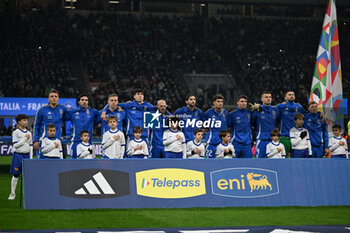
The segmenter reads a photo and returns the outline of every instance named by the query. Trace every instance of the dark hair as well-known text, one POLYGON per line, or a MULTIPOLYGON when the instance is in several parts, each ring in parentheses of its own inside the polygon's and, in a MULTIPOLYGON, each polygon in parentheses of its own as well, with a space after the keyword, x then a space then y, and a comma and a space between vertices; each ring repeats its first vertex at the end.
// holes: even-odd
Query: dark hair
POLYGON ((142 93, 143 95, 143 90, 141 89, 135 89, 133 92, 133 96, 137 93, 142 93))
POLYGON ((222 130, 224 131, 220 131, 219 134, 220 139, 224 138, 227 134, 230 134, 230 132, 226 130, 222 130))
POLYGON ((185 100, 186 101, 192 96, 197 97, 192 93, 190 93, 186 95, 185 100))
POLYGON ((280 137, 280 132, 276 129, 275 129, 271 131, 270 135, 271 137, 276 136, 280 137))
POLYGON ((285 96, 286 96, 288 92, 292 92, 295 93, 294 90, 289 89, 285 91, 285 96))
POLYGON ((316 104, 318 103, 314 101, 310 101, 309 103, 308 101, 308 107, 309 107, 314 104, 316 104))
POLYGON ((197 129, 193 131, 195 132, 192 134, 197 135, 195 134, 199 133, 204 131, 201 129, 197 129))
POLYGON ((90 135, 89 131, 85 130, 83 130, 82 132, 81 130, 80 137, 82 137, 84 133, 88 133, 90 135))
POLYGON ((217 100, 217 99, 221 99, 224 100, 224 96, 220 94, 217 94, 213 96, 212 101, 213 102, 217 100))
POLYGON ((46 128, 46 129, 50 129, 55 128, 56 130, 56 125, 51 123, 47 125, 46 128))
POLYGON ((118 123, 118 119, 117 116, 111 115, 112 116, 108 116, 107 120, 108 124, 110 120, 116 120, 117 124, 118 123))
POLYGON ((79 103, 78 103, 82 97, 86 97, 89 98, 87 94, 81 94, 77 96, 76 101, 77 106, 79 106, 79 103))
POLYGON ((336 124, 332 126, 332 129, 339 129, 341 131, 342 130, 341 125, 337 124, 336 124))
POLYGON ((15 119, 17 123, 23 119, 28 119, 28 116, 24 114, 18 114, 15 119))
POLYGON ((269 91, 265 91, 260 95, 263 96, 265 94, 271 94, 271 92, 269 91))
POLYGON ((49 97, 51 93, 57 93, 55 94, 59 95, 59 91, 55 89, 51 89, 48 93, 48 95, 49 97))
POLYGON ((294 115, 294 121, 298 120, 296 119, 300 119, 304 120, 305 118, 303 114, 299 113, 298 113, 294 115))
MULTIPOLYGON (((178 116, 172 116, 168 117, 168 125, 170 128, 170 123, 172 122, 177 123, 181 120, 180 119, 178 116)), ((179 124, 178 123, 177 128, 179 128, 179 124)))
POLYGON ((143 130, 142 129, 140 126, 135 126, 133 129, 133 134, 136 133, 142 133, 143 130))
POLYGON ((245 95, 240 95, 237 100, 237 102, 241 99, 249 100, 247 99, 249 98, 245 95))

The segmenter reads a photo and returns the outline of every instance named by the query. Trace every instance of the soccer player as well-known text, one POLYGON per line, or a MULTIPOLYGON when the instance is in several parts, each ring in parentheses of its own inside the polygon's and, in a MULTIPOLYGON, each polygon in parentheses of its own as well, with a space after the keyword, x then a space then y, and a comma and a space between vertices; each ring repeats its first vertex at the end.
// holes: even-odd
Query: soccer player
POLYGON ((13 175, 11 181, 11 192, 7 200, 15 200, 15 192, 18 180, 18 178, 22 172, 22 159, 32 159, 32 146, 31 148, 32 141, 32 137, 31 133, 27 130, 28 122, 28 115, 20 114, 15 117, 17 124, 18 128, 12 132, 13 148, 13 152, 12 161, 11 165, 10 172, 13 175))
POLYGON ((251 120, 251 111, 246 110, 248 97, 243 95, 238 97, 237 104, 237 108, 228 115, 228 127, 231 128, 232 139, 232 143, 235 149, 235 153, 237 158, 252 158, 251 143, 252 143, 251 120))
POLYGON ((87 130, 83 130, 80 135, 81 135, 81 138, 82 142, 78 144, 77 149, 77 153, 78 159, 94 159, 96 158, 93 145, 89 142, 90 140, 90 135, 88 131, 87 130))
POLYGON ((312 157, 315 158, 321 158, 325 156, 325 153, 326 154, 328 158, 329 149, 328 148, 328 143, 329 139, 328 138, 327 123, 324 121, 322 121, 321 117, 319 112, 317 112, 317 103, 314 101, 312 101, 308 103, 308 109, 309 113, 305 114, 305 122, 304 126, 308 131, 310 135, 311 144, 312 148, 312 157))
POLYGON ((290 90, 288 90, 285 94, 285 103, 281 103, 277 105, 278 108, 280 112, 280 118, 279 127, 281 135, 280 140, 280 141, 284 146, 286 151, 286 155, 290 154, 291 148, 291 143, 289 135, 290 131, 295 125, 294 119, 294 115, 298 113, 305 114, 307 113, 299 103, 295 103, 295 95, 294 91, 290 90))
POLYGON ((185 136, 186 142, 188 142, 194 139, 194 131, 199 128, 197 126, 196 128, 196 123, 198 120, 202 120, 203 116, 203 114, 202 110, 196 107, 196 98, 194 94, 188 94, 185 99, 186 105, 188 106, 181 108, 177 109, 173 114, 177 116, 182 120, 185 122, 185 126, 181 129, 185 136), (186 121, 192 123, 187 125, 186 121))
POLYGON ((118 126, 118 121, 116 117, 112 115, 108 117, 107 122, 108 120, 108 125, 110 129, 104 133, 102 143, 103 154, 103 158, 116 159, 122 159, 124 155, 125 149, 125 140, 124 133, 118 129, 117 124, 118 126))
POLYGON ((148 146, 146 141, 141 138, 142 132, 142 128, 139 126, 135 126, 133 130, 133 139, 131 139, 127 145, 127 154, 129 158, 136 159, 142 158, 147 159, 149 155, 149 151, 148 146))
MULTIPOLYGON (((141 89, 136 89, 133 94, 134 100, 135 101, 124 103, 119 103, 118 106, 119 106, 126 111, 127 121, 126 136, 127 134, 127 142, 129 142, 133 137, 133 130, 135 126, 138 126, 142 128, 142 133, 141 138, 147 141, 148 141, 149 132, 149 128, 144 128, 143 119, 144 112, 149 111, 155 111, 158 109, 149 103, 144 101, 144 97, 143 90, 141 89)), ((105 109, 109 107, 108 104, 103 111, 105 112, 107 110, 105 109)))
POLYGON ((224 130, 219 133, 219 135, 222 141, 217 147, 216 151, 215 158, 232 158, 236 157, 234 148, 232 144, 230 142, 231 136, 229 131, 224 130))
POLYGON ((46 127, 48 136, 41 140, 41 151, 43 156, 39 158, 41 159, 63 159, 63 154, 61 141, 57 138, 55 137, 56 133, 56 126, 53 124, 48 124, 46 127))
POLYGON ((167 129, 164 127, 164 123, 167 123, 167 117, 165 117, 171 114, 166 110, 167 105, 165 100, 158 100, 157 103, 157 108, 161 115, 159 116, 160 126, 156 128, 151 129, 150 134, 151 154, 151 158, 164 158, 165 156, 165 149, 164 151, 165 146, 164 146, 162 141, 164 132, 167 129))
POLYGON ((333 133, 334 136, 329 139, 329 143, 330 149, 332 156, 332 158, 348 158, 348 146, 346 141, 342 136, 341 138, 341 133, 342 131, 341 126, 336 124, 337 125, 333 125, 332 129, 333 133))
POLYGON ((290 135, 292 147, 291 156, 293 158, 307 158, 312 156, 312 150, 309 135, 309 133, 307 129, 303 128, 304 120, 304 115, 299 113, 294 116, 296 126, 291 129, 290 131, 290 135))
MULTIPOLYGON (((101 116, 101 136, 103 136, 105 132, 106 132, 111 128, 109 128, 107 120, 109 116, 116 116, 118 121, 117 128, 118 130, 123 131, 124 123, 126 120, 126 112, 123 110, 119 111, 118 106, 118 98, 117 94, 110 94, 108 97, 108 107, 105 111, 104 117, 101 116)), ((100 114, 104 112, 104 110, 102 110, 101 109, 100 114)))
POLYGON ((261 100, 263 104, 252 112, 252 124, 256 129, 256 141, 257 139, 256 148, 256 158, 266 158, 266 148, 267 144, 271 142, 270 132, 275 129, 276 129, 279 117, 279 109, 275 106, 271 106, 272 100, 272 96, 270 92, 266 91, 261 94, 261 100))
POLYGON ((280 133, 279 132, 276 128, 275 130, 272 130, 270 134, 272 141, 267 144, 266 149, 266 157, 269 158, 285 158, 285 154, 286 156, 284 145, 279 142, 280 133))
POLYGON ((204 158, 205 154, 205 148, 202 142, 203 135, 203 131, 200 129, 196 129, 193 134, 194 134, 194 139, 186 143, 186 152, 187 158, 204 158))
POLYGON ((61 140, 62 132, 62 125, 63 121, 67 121, 67 114, 68 110, 62 105, 58 104, 59 98, 59 92, 56 90, 51 90, 48 95, 49 104, 41 107, 36 114, 33 133, 34 133, 34 149, 39 150, 40 148, 40 142, 43 138, 47 136, 46 131, 46 126, 49 124, 55 124, 56 128, 56 133, 55 137, 61 140))
MULTIPOLYGON (((93 127, 100 123, 99 112, 95 109, 89 107, 88 104, 89 103, 88 96, 84 94, 82 94, 77 97, 77 102, 78 108, 69 111, 67 115, 69 120, 72 122, 73 130, 72 142, 71 147, 71 156, 73 159, 77 159, 77 153, 76 148, 78 144, 82 141, 80 135, 83 130, 87 130, 90 135, 93 135, 93 127)), ((89 144, 92 140, 92 137, 90 137, 89 144)))
POLYGON ((213 97, 212 101, 213 107, 205 112, 203 117, 203 121, 210 121, 209 130, 207 134, 206 135, 206 143, 207 141, 206 153, 205 157, 208 158, 215 158, 215 154, 217 146, 218 146, 221 141, 220 137, 219 136, 219 132, 223 130, 227 130, 227 119, 228 115, 227 111, 223 108, 224 98, 221 94, 217 94, 213 97))
POLYGON ((169 118, 169 126, 170 128, 164 132, 163 139, 163 143, 165 147, 165 158, 186 158, 186 145, 184 133, 178 130, 179 126, 179 121, 181 120, 177 117, 175 116, 169 118))

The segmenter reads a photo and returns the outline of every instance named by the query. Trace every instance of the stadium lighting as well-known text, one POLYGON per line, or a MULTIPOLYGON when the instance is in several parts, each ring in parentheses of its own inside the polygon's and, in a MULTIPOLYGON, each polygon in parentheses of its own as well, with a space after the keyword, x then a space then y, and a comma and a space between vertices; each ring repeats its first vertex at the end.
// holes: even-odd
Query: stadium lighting
POLYGON ((110 4, 119 4, 121 2, 117 1, 109 1, 110 4))

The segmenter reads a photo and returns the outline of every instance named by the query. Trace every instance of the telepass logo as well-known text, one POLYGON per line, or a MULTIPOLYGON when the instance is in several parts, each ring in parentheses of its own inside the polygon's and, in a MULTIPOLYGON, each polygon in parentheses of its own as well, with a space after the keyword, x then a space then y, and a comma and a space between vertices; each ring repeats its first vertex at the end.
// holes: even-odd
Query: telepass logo
POLYGON ((185 198, 197 196, 202 195, 206 193, 204 173, 199 171, 191 170, 187 169, 169 168, 164 168, 162 169, 154 169, 137 172, 136 176, 137 194, 143 196, 158 198, 166 198, 170 199, 175 198, 185 198))
POLYGON ((215 195, 231 197, 248 198, 252 198, 268 196, 275 195, 279 193, 278 179, 277 172, 269 170, 256 168, 230 168, 211 172, 210 175, 211 176, 212 192, 215 195))

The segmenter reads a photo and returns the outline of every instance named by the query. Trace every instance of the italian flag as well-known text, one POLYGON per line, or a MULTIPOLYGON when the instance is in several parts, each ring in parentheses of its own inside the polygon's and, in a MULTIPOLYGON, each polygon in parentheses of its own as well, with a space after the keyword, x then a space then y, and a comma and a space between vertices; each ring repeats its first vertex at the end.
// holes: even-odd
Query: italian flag
POLYGON ((142 188, 144 188, 149 185, 149 183, 144 177, 142 183, 142 188))

